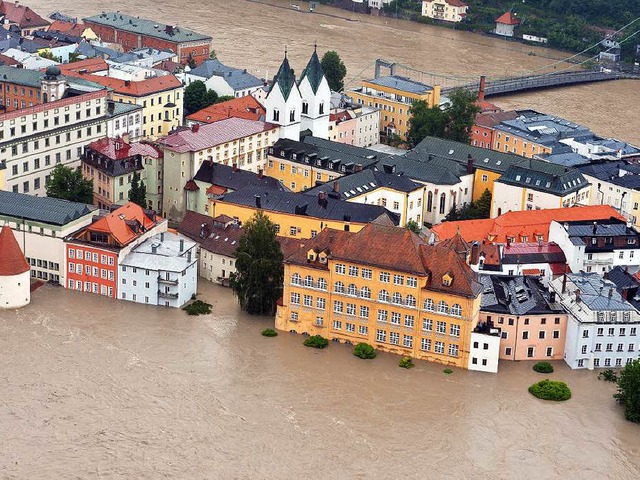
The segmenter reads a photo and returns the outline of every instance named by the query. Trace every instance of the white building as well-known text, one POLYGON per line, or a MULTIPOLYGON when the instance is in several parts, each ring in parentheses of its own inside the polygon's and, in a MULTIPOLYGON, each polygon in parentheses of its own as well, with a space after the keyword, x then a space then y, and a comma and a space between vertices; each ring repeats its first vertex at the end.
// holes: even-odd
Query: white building
POLYGON ((31 267, 31 276, 34 280, 49 281, 66 285, 66 253, 63 239, 77 230, 90 224, 97 211, 93 206, 59 199, 44 197, 38 197, 5 191, 0 191, 0 225, 7 225, 12 229, 20 247, 31 267))
POLYGON ((514 37, 514 31, 516 27, 520 24, 520 20, 516 17, 517 16, 510 11, 505 13, 496 19, 496 28, 494 34, 507 37, 514 37))
POLYGON ((302 97, 301 112, 301 131, 310 130, 313 136, 326 139, 329 135, 329 127, 331 104, 331 91, 327 80, 325 76, 315 48, 312 56, 300 77, 298 83, 299 90, 302 97))
POLYGON ((379 109, 358 104, 354 104, 332 109, 329 124, 329 132, 328 139, 334 141, 361 147, 370 147, 379 144, 379 133, 380 111, 379 109))
POLYGON ((461 22, 467 14, 468 5, 460 0, 422 0, 422 16, 424 16, 438 20, 453 22, 461 22))
POLYGON ((214 90, 220 96, 227 96, 240 97, 249 95, 258 90, 262 89, 264 85, 264 81, 247 72, 247 69, 240 69, 226 66, 216 59, 208 59, 193 69, 186 69, 184 73, 177 75, 186 86, 197 80, 202 81, 208 89, 214 90))
POLYGON ((275 77, 267 95, 264 105, 266 110, 266 121, 279 126, 280 128, 280 138, 285 138, 298 141, 300 137, 301 127, 302 96, 295 79, 295 75, 289 63, 288 59, 286 55, 275 77))
MULTIPOLYGON (((107 115, 107 89, 100 85, 78 79, 62 77, 58 67, 49 67, 41 79, 41 92, 43 104, 11 111, 0 115, 0 138, 4 139, 0 156, 0 161, 6 159, 6 190, 40 196, 46 195, 45 186, 54 167, 59 163, 69 167, 78 167, 80 163, 80 156, 85 145, 105 136, 107 115)), ((17 70, 10 67, 0 67, 0 71, 9 75, 13 73, 8 70, 17 70)), ((40 75, 38 71, 31 74, 40 75)))
POLYGON ((468 369, 471 370, 493 373, 497 373, 498 369, 500 346, 500 328, 487 328, 485 332, 481 332, 475 331, 471 333, 469 360, 468 369))
POLYGON ((163 232, 147 239, 136 247, 121 260, 118 289, 118 298, 139 303, 174 307, 179 308, 192 298, 197 292, 197 266, 196 243, 168 232, 163 232))
POLYGON ((565 353, 565 361, 572 369, 621 367, 639 357, 640 345, 640 314, 618 292, 615 285, 598 274, 582 272, 578 274, 568 274, 553 281, 551 285, 561 303, 568 313, 565 353))
POLYGON ((142 132, 143 107, 139 105, 120 102, 109 101, 107 106, 108 112, 108 118, 106 124, 107 138, 124 138, 127 134, 132 142, 140 140, 142 132))
POLYGON ((30 278, 29 274, 30 268, 16 240, 10 227, 5 224, 0 231, 0 257, 2 260, 0 263, 0 309, 7 309, 18 308, 27 305, 30 301, 30 278))
POLYGON ((38 55, 23 51, 16 48, 11 48, 6 50, 3 54, 19 62, 25 70, 39 70, 44 69, 50 66, 55 66, 59 62, 45 58, 38 55))
POLYGON ((549 240, 557 243, 564 252, 569 266, 572 272, 582 271, 604 273, 616 266, 640 266, 640 234, 622 220, 611 219, 596 221, 551 222, 549 230, 549 240))

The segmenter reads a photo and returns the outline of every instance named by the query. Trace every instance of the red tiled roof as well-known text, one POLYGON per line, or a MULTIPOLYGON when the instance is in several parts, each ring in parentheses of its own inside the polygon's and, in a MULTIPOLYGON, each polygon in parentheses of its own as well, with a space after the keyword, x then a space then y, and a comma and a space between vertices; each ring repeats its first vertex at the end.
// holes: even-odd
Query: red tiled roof
POLYGON ((48 31, 51 32, 57 32, 64 33, 75 36, 82 36, 87 27, 83 25, 76 23, 59 20, 56 20, 49 26, 48 31))
POLYGON ((98 72, 107 71, 109 67, 106 61, 101 58, 97 57, 82 60, 66 64, 62 64, 58 65, 62 74, 68 76, 78 76, 82 74, 90 74, 98 72))
POLYGON ((88 144, 88 147, 97 152, 113 160, 120 160, 128 158, 135 155, 139 155, 157 158, 161 158, 161 152, 152 145, 147 143, 138 142, 130 143, 126 143, 122 138, 103 138, 88 144))
POLYGON ((541 275, 541 271, 542 270, 533 268, 531 269, 524 269, 522 270, 522 274, 525 275, 540 276, 541 275))
POLYGON ((508 212, 494 219, 473 220, 445 222, 435 226, 430 229, 440 241, 453 237, 458 231, 467 242, 480 241, 485 240, 497 243, 506 243, 507 237, 515 237, 517 241, 521 241, 519 237, 527 236, 529 241, 536 241, 536 235, 543 235, 543 241, 548 241, 548 234, 550 223, 555 220, 560 222, 571 221, 603 220, 613 218, 625 220, 618 212, 608 205, 599 205, 595 206, 579 206, 568 208, 535 210, 516 212, 508 212))
POLYGON ((207 187, 206 193, 212 195, 220 195, 224 194, 227 190, 227 188, 221 186, 215 185, 211 185, 208 189, 207 187))
POLYGON ((139 205, 129 202, 107 215, 97 220, 86 228, 90 231, 111 234, 120 246, 125 246, 140 236, 147 230, 155 225, 157 221, 152 220, 139 205), (137 232, 132 229, 127 222, 138 222, 142 229, 141 231, 137 232))
POLYGON ((89 74, 83 74, 70 69, 66 75, 79 77, 100 84, 113 90, 119 94, 137 97, 141 97, 164 91, 176 89, 182 87, 182 83, 175 75, 171 74, 150 78, 139 81, 130 81, 89 74))
POLYGON ((39 15, 30 8, 19 4, 18 2, 0 1, 0 14, 4 14, 6 20, 10 22, 18 25, 22 28, 44 27, 49 25, 48 21, 39 15))
POLYGON ((1 54, 0 55, 0 65, 11 66, 17 66, 21 65, 21 63, 14 59, 5 55, 1 54))
POLYGON ((187 120, 203 123, 212 123, 232 117, 253 120, 259 120, 265 116, 266 111, 262 105, 254 98, 250 95, 236 98, 227 101, 212 105, 192 114, 187 117, 187 120))
POLYGON ((197 191, 201 189, 199 187, 194 180, 188 180, 185 185, 184 188, 184 190, 189 191, 197 191))
POLYGON ((447 4, 448 4, 455 7, 465 7, 469 5, 465 3, 460 0, 445 0, 447 4))
POLYGON ((481 113, 476 116, 475 124, 483 127, 492 128, 497 125, 504 121, 508 120, 512 120, 518 117, 517 112, 513 111, 498 111, 500 112, 481 113))
POLYGON ((553 275, 558 275, 571 272, 568 266, 568 265, 560 263, 553 263, 549 265, 551 271, 553 275))
POLYGON ((167 71, 171 73, 175 73, 180 70, 182 70, 182 66, 183 67, 180 63, 168 60, 165 60, 155 65, 154 68, 161 70, 167 71))
POLYGON ((510 12, 506 12, 498 18, 496 19, 496 23, 498 23, 510 25, 518 25, 520 24, 520 20, 516 17, 516 15, 510 12))
POLYGON ((21 250, 10 227, 5 224, 0 231, 0 276, 11 276, 21 274, 30 270, 30 267, 26 260, 24 255, 21 250))

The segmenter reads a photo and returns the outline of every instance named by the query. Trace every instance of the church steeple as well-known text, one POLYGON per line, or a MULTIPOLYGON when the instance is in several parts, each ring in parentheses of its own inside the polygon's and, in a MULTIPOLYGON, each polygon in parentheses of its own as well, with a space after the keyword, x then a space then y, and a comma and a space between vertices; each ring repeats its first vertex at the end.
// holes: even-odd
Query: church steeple
POLYGON ((295 75, 293 71, 290 66, 287 56, 287 51, 285 47, 285 55, 282 63, 279 69, 274 78, 273 83, 271 88, 278 86, 286 102, 288 99, 292 89, 295 84, 295 75))
POLYGON ((287 51, 285 47, 284 58, 275 76, 274 77, 265 101, 266 115, 266 121, 281 126, 280 134, 281 138, 287 138, 295 140, 299 140, 300 134, 300 122, 302 99, 300 91, 293 71, 289 63, 287 51))
POLYGON ((321 63, 317 54, 317 45, 314 45, 314 51, 306 67, 303 71, 300 77, 299 84, 302 82, 305 77, 308 77, 311 86, 314 94, 317 94, 319 88, 323 78, 324 78, 324 74, 321 63))

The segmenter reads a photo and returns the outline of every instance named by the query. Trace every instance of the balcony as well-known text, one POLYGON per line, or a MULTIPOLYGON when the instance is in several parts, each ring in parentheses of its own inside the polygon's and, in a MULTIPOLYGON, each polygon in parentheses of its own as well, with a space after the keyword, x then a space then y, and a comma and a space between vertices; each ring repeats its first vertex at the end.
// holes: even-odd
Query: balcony
POLYGON ((172 279, 160 276, 158 276, 158 281, 159 283, 171 285, 176 286, 179 284, 179 280, 177 279, 172 279))
POLYGON ((159 290, 158 293, 159 298, 170 299, 174 299, 172 300, 178 299, 178 295, 177 293, 173 293, 165 292, 159 290))

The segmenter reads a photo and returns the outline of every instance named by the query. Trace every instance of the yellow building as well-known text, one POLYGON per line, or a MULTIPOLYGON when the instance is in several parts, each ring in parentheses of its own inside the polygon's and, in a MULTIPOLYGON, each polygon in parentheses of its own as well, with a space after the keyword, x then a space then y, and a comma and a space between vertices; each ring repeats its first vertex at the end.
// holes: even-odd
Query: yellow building
POLYGON ((514 154, 529 158, 540 155, 552 153, 552 148, 543 145, 512 132, 496 130, 494 134, 494 141, 493 150, 514 154))
POLYGON ((466 16, 468 8, 468 5, 460 0, 422 0, 422 16, 438 20, 457 23, 462 21, 466 16))
POLYGON ((439 105, 440 99, 440 86, 430 86, 398 75, 390 75, 362 81, 362 86, 349 92, 354 101, 360 104, 380 109, 380 131, 388 135, 396 134, 405 139, 408 128, 409 110, 412 104, 418 100, 423 100, 431 107, 439 105))
POLYGON ((421 238, 406 229, 371 224, 357 233, 326 229, 315 238, 305 243, 301 250, 285 260, 283 300, 277 310, 275 323, 276 329, 311 335, 317 334, 329 339, 354 344, 365 341, 379 350, 468 369, 472 333, 478 322, 482 287, 473 272, 451 242, 435 246, 426 244, 421 238))
POLYGON ((269 190, 259 187, 246 187, 210 201, 209 213, 214 218, 220 215, 226 215, 242 223, 248 221, 258 210, 262 210, 277 226, 280 236, 295 238, 312 238, 326 228, 357 232, 372 222, 388 225, 398 225, 398 217, 381 206, 347 202, 330 197, 326 194, 320 194, 316 196, 276 190, 269 190))
POLYGON ((281 138, 268 150, 268 160, 265 170, 265 174, 278 180, 287 188, 295 192, 299 192, 313 188, 319 183, 325 183, 330 182, 344 175, 358 172, 378 161, 378 152, 368 149, 308 136, 299 141, 281 138))
POLYGON ((180 80, 173 74, 154 77, 139 81, 124 80, 97 75, 83 75, 77 72, 70 71, 68 75, 80 76, 84 79, 106 86, 112 90, 111 95, 113 101, 143 106, 142 137, 150 140, 154 140, 168 133, 175 128, 182 125, 183 105, 183 86, 180 80))
POLYGON ((6 162, 2 161, 1 163, 0 161, 0 191, 5 190, 6 172, 6 162))

